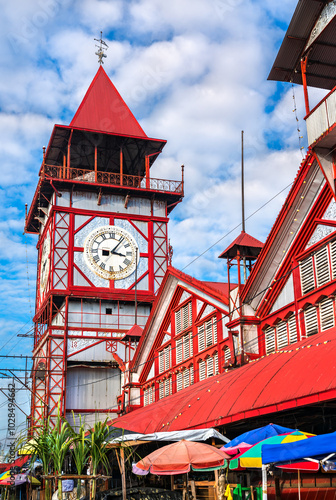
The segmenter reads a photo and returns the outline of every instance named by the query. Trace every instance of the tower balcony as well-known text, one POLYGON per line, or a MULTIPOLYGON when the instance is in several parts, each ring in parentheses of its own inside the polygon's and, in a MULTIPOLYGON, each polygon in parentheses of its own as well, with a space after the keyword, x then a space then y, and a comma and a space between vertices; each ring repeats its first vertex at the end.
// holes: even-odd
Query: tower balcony
POLYGON ((336 87, 322 99, 310 112, 305 118, 307 127, 308 145, 314 148, 316 147, 328 150, 333 149, 336 143, 336 87))
POLYGON ((53 193, 62 197, 62 191, 76 188, 77 190, 97 192, 97 204, 99 205, 103 194, 113 193, 125 196, 125 204, 130 197, 142 197, 166 201, 168 214, 182 199, 184 195, 184 166, 182 166, 182 180, 173 180, 152 178, 148 175, 133 175, 110 171, 102 171, 62 165, 54 165, 43 162, 40 172, 40 177, 29 212, 26 217, 25 231, 29 233, 38 233, 44 217, 53 193))
POLYGON ((125 189, 148 190, 156 192, 160 192, 168 194, 177 194, 183 196, 184 187, 183 184, 183 166, 182 169, 182 180, 178 181, 173 180, 161 179, 125 174, 118 172, 106 172, 73 167, 66 167, 58 165, 52 165, 44 164, 41 174, 41 177, 45 179, 55 179, 67 182, 74 183, 97 185, 115 187, 125 189))

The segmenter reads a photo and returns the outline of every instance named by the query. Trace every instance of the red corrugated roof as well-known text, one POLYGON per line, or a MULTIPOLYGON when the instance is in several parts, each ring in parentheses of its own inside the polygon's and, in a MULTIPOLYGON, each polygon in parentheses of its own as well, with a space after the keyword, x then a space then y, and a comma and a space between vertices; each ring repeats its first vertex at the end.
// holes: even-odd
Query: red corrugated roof
POLYGON ((244 419, 277 412, 300 406, 336 399, 336 327, 327 332, 323 332, 244 366, 205 380, 157 402, 119 418, 114 421, 114 425, 143 433, 149 433, 165 430, 177 430, 217 426, 244 419))
MULTIPOLYGON (((203 283, 207 286, 219 292, 227 297, 228 297, 229 293, 229 287, 228 283, 222 282, 216 282, 204 281, 201 283, 203 283)), ((230 284, 230 289, 232 290, 237 287, 237 284, 233 283, 230 284)))
POLYGON ((111 81, 104 70, 102 66, 100 66, 75 115, 70 124, 71 127, 99 131, 105 133, 113 133, 121 135, 147 138, 145 133, 111 81))
POLYGON ((238 237, 219 255, 219 258, 234 257, 237 255, 237 251, 239 248, 241 256, 252 257, 257 257, 259 253, 263 246, 263 243, 258 240, 247 233, 242 231, 238 237))

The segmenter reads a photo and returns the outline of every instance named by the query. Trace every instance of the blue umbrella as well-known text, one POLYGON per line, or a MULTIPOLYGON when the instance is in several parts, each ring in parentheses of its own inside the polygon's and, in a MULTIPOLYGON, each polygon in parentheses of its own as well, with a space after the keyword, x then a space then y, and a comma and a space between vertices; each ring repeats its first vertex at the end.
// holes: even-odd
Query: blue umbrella
POLYGON ((251 431, 246 432, 235 438, 228 443, 224 445, 224 448, 229 447, 233 447, 238 445, 243 442, 253 445, 270 437, 277 435, 289 434, 295 431, 295 429, 291 429, 274 424, 267 424, 269 425, 259 428, 255 429, 251 431))

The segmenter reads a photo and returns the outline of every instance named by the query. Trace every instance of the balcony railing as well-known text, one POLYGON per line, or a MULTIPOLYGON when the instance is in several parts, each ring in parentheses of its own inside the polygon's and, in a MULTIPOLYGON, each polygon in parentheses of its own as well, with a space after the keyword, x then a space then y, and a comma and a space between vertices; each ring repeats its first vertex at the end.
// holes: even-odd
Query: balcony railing
POLYGON ((41 173, 42 177, 48 177, 61 180, 103 184, 111 186, 119 186, 127 188, 145 189, 162 192, 174 193, 183 195, 183 177, 182 181, 166 180, 162 179, 148 178, 143 177, 110 172, 105 172, 82 169, 83 168, 76 168, 44 164, 41 173))
MULTIPOLYGON (((331 128, 336 124, 336 87, 314 108, 306 118, 307 131, 308 137, 308 142, 309 146, 313 144, 325 134, 331 128)), ((325 146, 329 147, 329 144, 321 144, 321 146, 325 146)))

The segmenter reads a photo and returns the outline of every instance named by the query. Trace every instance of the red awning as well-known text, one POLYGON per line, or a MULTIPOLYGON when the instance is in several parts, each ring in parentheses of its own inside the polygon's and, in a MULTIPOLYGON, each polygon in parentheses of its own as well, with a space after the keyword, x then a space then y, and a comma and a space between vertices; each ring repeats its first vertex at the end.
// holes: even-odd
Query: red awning
POLYGON ((123 416, 114 421, 112 425, 143 433, 151 433, 165 430, 167 431, 217 426, 240 420, 278 412, 300 406, 336 399, 336 327, 326 332, 321 333, 241 367, 207 379, 157 402, 123 416))

